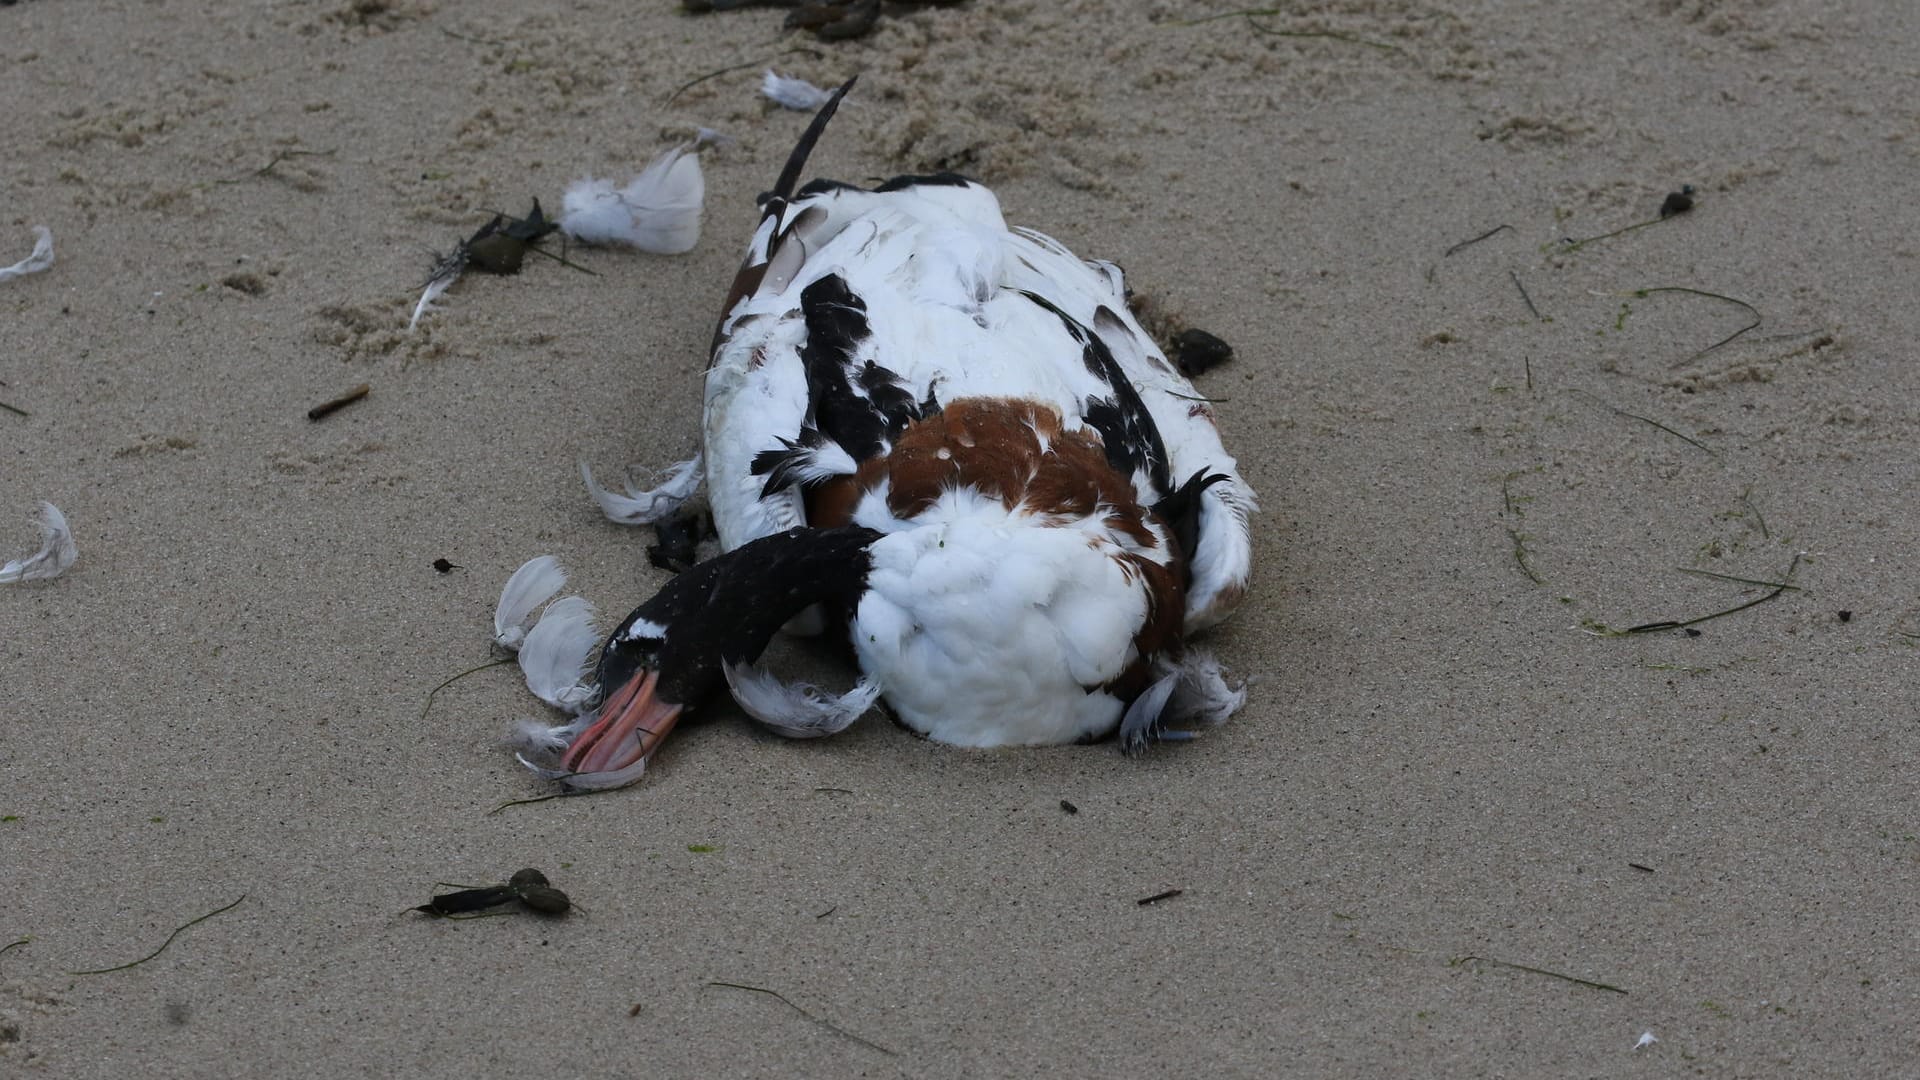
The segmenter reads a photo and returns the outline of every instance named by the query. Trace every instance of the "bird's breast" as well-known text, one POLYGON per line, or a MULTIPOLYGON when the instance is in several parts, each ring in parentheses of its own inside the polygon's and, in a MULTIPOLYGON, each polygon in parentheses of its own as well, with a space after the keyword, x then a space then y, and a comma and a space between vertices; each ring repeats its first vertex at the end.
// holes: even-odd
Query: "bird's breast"
POLYGON ((822 485, 809 495, 813 519, 823 524, 835 515, 885 534, 872 547, 873 567, 850 630, 864 670, 881 683, 904 723, 940 741, 971 746, 1050 744, 1105 734, 1117 723, 1124 704, 1145 685, 1150 658, 1178 642, 1184 598, 1170 539, 1161 523, 1136 502, 1131 484, 1112 469, 1097 434, 1070 427, 1045 404, 1015 399, 958 400, 908 426, 887 453, 863 462, 856 474, 822 485))

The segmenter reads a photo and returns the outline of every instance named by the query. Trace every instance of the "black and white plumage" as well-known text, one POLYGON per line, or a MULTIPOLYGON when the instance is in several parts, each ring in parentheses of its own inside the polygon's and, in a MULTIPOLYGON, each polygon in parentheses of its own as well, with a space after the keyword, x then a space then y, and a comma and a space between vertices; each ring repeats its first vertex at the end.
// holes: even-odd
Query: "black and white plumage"
MULTIPOLYGON (((705 389, 703 475, 723 553, 679 575, 610 634, 598 663, 599 710, 527 742, 566 747, 535 768, 577 790, 629 784, 683 712, 730 683, 751 714, 790 735, 821 735, 849 724, 877 693, 905 726, 944 743, 980 747, 1079 742, 1118 733, 1128 750, 1178 735, 1167 723, 1221 721, 1244 700, 1209 656, 1185 649, 1185 636, 1226 618, 1247 589, 1253 495, 1222 446, 1209 409, 1128 311, 1122 274, 1112 263, 1083 261, 1044 234, 1006 226, 992 192, 955 174, 899 178, 870 191, 827 180, 796 187, 807 156, 848 87, 822 107, 769 196, 719 323, 705 389), (750 667, 776 631, 789 623, 845 636, 864 678, 845 698, 785 689, 750 667)), ((626 506, 661 502, 634 491, 626 506)))

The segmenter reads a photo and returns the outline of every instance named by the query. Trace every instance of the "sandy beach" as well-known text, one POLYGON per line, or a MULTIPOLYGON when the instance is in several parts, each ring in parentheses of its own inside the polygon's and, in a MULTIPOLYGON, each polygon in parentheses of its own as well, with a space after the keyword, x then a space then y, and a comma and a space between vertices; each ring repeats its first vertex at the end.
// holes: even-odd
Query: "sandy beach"
POLYGON ((41 499, 68 514, 80 561, 57 580, 0 586, 6 705, 0 717, 0 1077, 581 1076, 1760 1076, 1920 1076, 1920 500, 1920 308, 1913 302, 1920 249, 1920 12, 1900 0, 1641 0, 1583 7, 1494 0, 1306 0, 1251 19, 1224 3, 975 0, 953 7, 892 6, 869 36, 832 43, 782 31, 779 10, 686 15, 677 3, 137 0, 0 6, 0 265, 28 256, 36 224, 53 230, 56 264, 0 285, 0 561, 33 551, 41 499), (808 118, 758 96, 765 67, 827 85, 862 77, 813 160, 814 173, 857 182, 950 167, 994 184, 1007 218, 1121 265, 1161 319, 1221 335, 1237 358, 1198 380, 1262 505, 1251 598, 1206 644, 1253 687, 1245 710, 1205 738, 1129 760, 1109 745, 982 753, 931 745, 873 715, 837 738, 790 743, 717 706, 675 735, 640 785, 607 795, 495 808, 548 792, 500 744, 512 720, 544 713, 510 664, 438 684, 491 659, 491 612, 504 579, 530 556, 555 554, 609 626, 668 579, 644 557, 653 533, 607 522, 577 472, 664 467, 696 449, 707 343, 755 210, 808 118), (704 236, 682 257, 578 247, 505 278, 469 273, 407 329, 435 252, 585 175, 627 175, 703 126, 735 140, 707 153, 704 236), (444 883, 491 883, 538 866, 579 905, 569 916, 433 920, 412 912, 444 883), (316 422, 306 411, 364 382, 370 395, 316 422))

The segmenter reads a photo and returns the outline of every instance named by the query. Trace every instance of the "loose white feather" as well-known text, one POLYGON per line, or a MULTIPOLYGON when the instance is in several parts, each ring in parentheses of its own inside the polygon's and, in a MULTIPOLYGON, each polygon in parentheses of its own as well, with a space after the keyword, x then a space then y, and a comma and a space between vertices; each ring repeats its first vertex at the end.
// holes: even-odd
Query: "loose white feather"
MULTIPOLYGON (((518 718, 510 727, 506 745, 522 753, 522 761, 526 762, 525 754, 532 754, 546 761, 566 748, 571 739, 566 727, 531 718, 518 718)), ((529 763, 530 768, 543 767, 529 763)))
POLYGON ((64 514, 50 502, 42 502, 37 523, 42 534, 42 547, 34 555, 8 561, 0 569, 0 585, 57 578, 66 572, 77 560, 77 548, 64 514))
POLYGON ((533 558, 517 569, 504 586, 494 615, 494 641, 503 648, 518 651, 526 639, 526 622, 533 611, 557 593, 566 583, 568 576, 555 557, 549 555, 533 558))
POLYGON ((36 239, 31 254, 26 258, 12 265, 0 269, 0 282, 46 270, 54 264, 53 239, 51 230, 44 226, 35 225, 32 229, 36 239))
POLYGON ((616 190, 611 180, 584 178, 570 185, 564 195, 560 226, 569 236, 588 244, 627 245, 655 254, 679 254, 691 250, 699 240, 705 183, 698 156, 685 145, 666 150, 623 187, 616 190))
POLYGON ((1160 679, 1148 687, 1128 708, 1119 727, 1118 736, 1122 751, 1131 754, 1139 753, 1151 742, 1157 740, 1172 740, 1191 737, 1191 733, 1161 730, 1161 716, 1180 680, 1180 674, 1176 672, 1160 679))
POLYGON ((816 111, 830 99, 831 93, 802 79, 781 76, 770 69, 766 69, 761 90, 763 95, 780 106, 799 111, 816 111))
POLYGON ((1212 654, 1200 649, 1190 649, 1173 671, 1180 677, 1167 707, 1168 718, 1177 722, 1217 725, 1224 722, 1244 705, 1247 695, 1244 682, 1237 688, 1227 681, 1224 668, 1212 654))
POLYGON ((828 736, 844 730, 872 707, 882 691, 879 684, 863 677, 845 694, 833 698, 813 685, 804 682, 784 683, 770 673, 748 664, 723 662, 723 671, 735 701, 752 717, 781 735, 799 740, 828 736))
POLYGON ((595 481, 590 467, 584 460, 580 466, 584 483, 607 517, 616 523, 632 525, 652 524, 669 518, 697 493, 702 479, 702 454, 697 452, 694 457, 671 466, 660 477, 660 482, 652 489, 640 490, 629 480, 625 483, 626 495, 617 494, 602 487, 595 481))
POLYGON ((592 680, 592 654, 600 639, 593 623, 594 608, 581 597, 566 597, 549 604, 519 650, 519 664, 531 692, 554 707, 577 713, 589 704, 597 689, 592 680))
POLYGON ((1638 1050, 1660 1042, 1651 1030, 1642 1033, 1635 1045, 1634 1049, 1638 1050))
POLYGON ((408 332, 413 331, 424 314, 429 310, 432 303, 458 280, 467 265, 468 253, 466 246, 462 243, 436 264, 408 323, 408 332))
POLYGON ((598 709, 578 715, 562 724, 528 718, 517 719, 511 726, 505 743, 516 750, 516 755, 524 765, 549 779, 565 774, 565 770, 555 768, 560 754, 577 736, 598 719, 598 709))

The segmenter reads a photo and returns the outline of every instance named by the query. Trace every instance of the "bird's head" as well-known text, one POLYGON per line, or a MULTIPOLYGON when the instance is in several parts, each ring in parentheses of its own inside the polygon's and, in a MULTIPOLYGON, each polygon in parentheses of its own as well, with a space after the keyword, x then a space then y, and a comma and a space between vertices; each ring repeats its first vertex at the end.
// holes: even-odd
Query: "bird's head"
POLYGON ((522 757, 533 770, 573 791, 603 790, 631 784, 642 776, 648 761, 685 712, 704 703, 727 681, 729 672, 757 659, 775 632, 789 620, 817 604, 845 613, 858 601, 870 564, 868 548, 879 534, 861 527, 830 529, 795 529, 763 538, 699 564, 672 579, 657 595, 630 614, 604 641, 597 666, 598 706, 572 723, 530 734, 534 758, 522 757))

